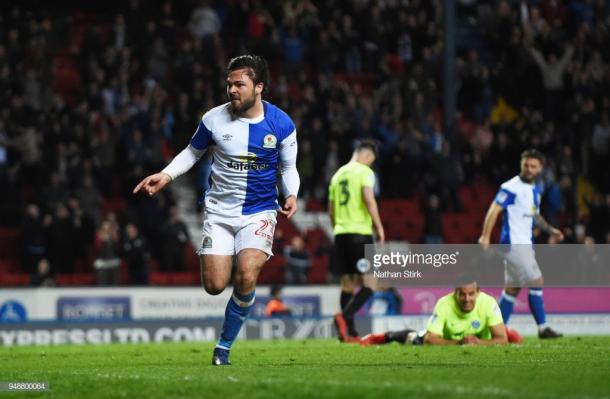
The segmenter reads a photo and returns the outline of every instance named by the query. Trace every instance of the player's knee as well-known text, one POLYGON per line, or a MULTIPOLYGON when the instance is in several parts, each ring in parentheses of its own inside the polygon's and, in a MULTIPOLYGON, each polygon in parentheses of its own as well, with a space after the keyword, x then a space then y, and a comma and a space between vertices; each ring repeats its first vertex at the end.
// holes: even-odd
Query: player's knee
POLYGON ((253 275, 248 273, 244 273, 236 276, 235 283, 236 286, 240 292, 247 292, 254 288, 256 284, 256 277, 253 275))
POLYGON ((210 280, 204 280, 203 282, 203 286, 206 292, 211 295, 218 295, 223 292, 225 287, 222 283, 222 282, 210 280))

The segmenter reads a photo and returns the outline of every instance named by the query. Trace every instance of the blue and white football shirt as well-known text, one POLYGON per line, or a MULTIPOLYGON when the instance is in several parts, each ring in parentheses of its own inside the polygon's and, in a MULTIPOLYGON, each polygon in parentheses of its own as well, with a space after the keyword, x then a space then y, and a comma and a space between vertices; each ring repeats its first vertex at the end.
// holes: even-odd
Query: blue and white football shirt
MULTIPOLYGON (((297 149, 296 131, 294 123, 286 112, 263 100, 264 114, 252 119, 235 117, 230 111, 230 102, 212 109, 204 115, 189 144, 198 151, 206 150, 211 152, 212 162, 210 180, 210 186, 205 195, 205 210, 228 216, 247 215, 278 209, 276 184, 278 171, 287 168, 295 168, 297 149)), ((290 185, 284 184, 284 195, 296 195, 296 192, 285 192, 291 190, 290 185)), ((298 174, 296 188, 298 192, 298 174)))
POLYGON ((500 240, 500 244, 533 244, 533 231, 535 220, 535 215, 539 213, 541 194, 540 189, 534 184, 527 183, 521 180, 520 176, 516 176, 502 184, 500 189, 496 196, 494 201, 504 209, 504 214, 500 240))

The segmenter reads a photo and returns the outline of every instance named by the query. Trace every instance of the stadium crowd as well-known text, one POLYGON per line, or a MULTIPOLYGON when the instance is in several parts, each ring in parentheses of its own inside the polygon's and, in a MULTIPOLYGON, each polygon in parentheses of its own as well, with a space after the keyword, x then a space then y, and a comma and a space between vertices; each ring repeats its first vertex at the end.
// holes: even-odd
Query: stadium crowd
MULTIPOLYGON (((610 242, 610 119, 610 8, 604 0, 458 1, 456 82, 458 111, 455 132, 444 132, 442 117, 442 11, 439 0, 383 1, 205 1, 171 2, 131 0, 61 7, 35 1, 36 6, 3 4, 0 20, 0 183, 4 189, 0 204, 1 225, 21 228, 23 269, 33 274, 41 258, 48 258, 52 273, 70 273, 78 261, 109 265, 122 258, 141 265, 150 255, 168 271, 181 270, 181 248, 188 240, 188 233, 179 219, 170 190, 154 198, 130 195, 139 178, 159 169, 186 145, 204 111, 226 100, 224 67, 232 56, 246 52, 258 53, 269 61, 272 80, 267 99, 284 109, 295 121, 299 136, 299 165, 303 198, 325 202, 328 179, 350 157, 355 139, 373 137, 380 141, 382 154, 377 165, 381 198, 415 198, 425 204, 428 235, 439 237, 440 212, 462 210, 458 189, 464 185, 497 184, 517 174, 519 152, 530 146, 545 152, 548 162, 544 178, 544 214, 551 223, 564 226, 569 242, 610 242)), ((134 283, 147 283, 145 270, 138 274, 134 283)))

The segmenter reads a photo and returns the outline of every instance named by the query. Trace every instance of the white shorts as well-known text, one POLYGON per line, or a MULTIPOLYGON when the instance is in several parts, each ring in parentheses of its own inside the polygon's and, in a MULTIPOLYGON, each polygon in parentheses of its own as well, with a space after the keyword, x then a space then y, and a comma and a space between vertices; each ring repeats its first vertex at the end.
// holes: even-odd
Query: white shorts
POLYGON ((542 274, 538 264, 535 258, 535 253, 532 245, 522 244, 517 245, 511 245, 509 251, 505 255, 504 266, 505 264, 505 285, 513 287, 523 287, 528 285, 531 281, 541 278, 542 274))
POLYGON ((228 217, 212 213, 204 212, 202 242, 200 247, 197 251, 197 255, 234 255, 239 253, 242 249, 249 248, 259 249, 270 256, 273 256, 272 249, 273 239, 276 222, 276 211, 265 211, 251 215, 242 215, 234 217, 228 217))

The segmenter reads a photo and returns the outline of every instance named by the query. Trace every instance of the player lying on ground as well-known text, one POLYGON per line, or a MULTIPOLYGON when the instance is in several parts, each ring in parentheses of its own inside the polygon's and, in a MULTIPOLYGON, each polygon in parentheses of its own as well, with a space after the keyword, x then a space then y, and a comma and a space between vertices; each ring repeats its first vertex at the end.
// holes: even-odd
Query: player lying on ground
POLYGON ((391 342, 436 345, 483 345, 504 344, 508 342, 506 329, 503 322, 501 313, 496 301, 492 296, 480 291, 477 282, 472 282, 461 284, 455 288, 454 292, 448 294, 438 300, 424 334, 419 334, 415 331, 408 329, 400 331, 377 334, 370 334, 362 338, 361 345, 367 345, 383 344, 391 342))

